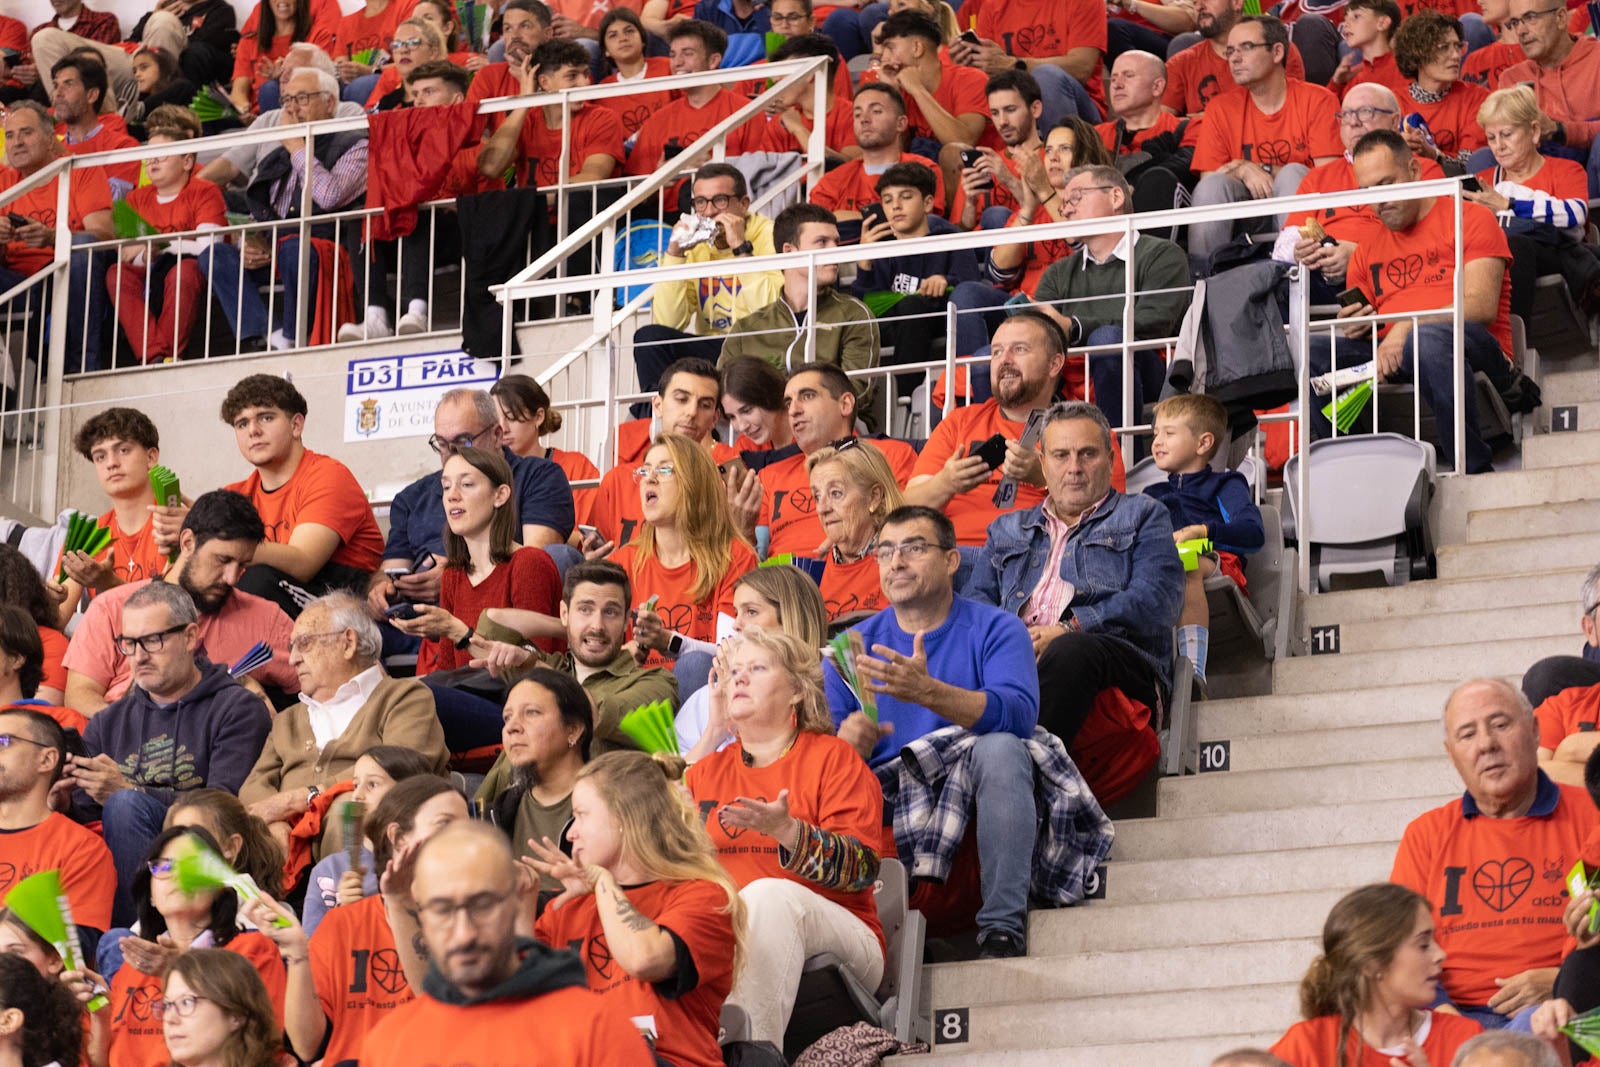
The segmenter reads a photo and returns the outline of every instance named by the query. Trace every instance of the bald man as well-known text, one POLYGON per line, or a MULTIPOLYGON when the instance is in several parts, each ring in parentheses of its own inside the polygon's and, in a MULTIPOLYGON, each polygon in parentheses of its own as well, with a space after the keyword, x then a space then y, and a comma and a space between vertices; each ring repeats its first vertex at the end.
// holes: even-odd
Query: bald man
POLYGON ((1538 729, 1532 710, 1520 692, 1502 679, 1479 679, 1460 685, 1444 707, 1445 750, 1466 788, 1461 798, 1419 816, 1406 828, 1390 878, 1422 894, 1433 904, 1438 944, 1446 951, 1440 998, 1490 1029, 1500 1029, 1550 997, 1567 934, 1561 920, 1567 897, 1561 883, 1590 833, 1600 826, 1600 814, 1583 790, 1555 783, 1537 767, 1538 729))
POLYGON ((564 1064, 573 1067, 652 1067, 654 1060, 634 1025, 586 988, 584 967, 574 954, 515 935, 515 918, 526 894, 505 835, 486 823, 455 822, 428 837, 420 846, 402 846, 384 874, 383 891, 392 930, 404 956, 423 951, 431 963, 415 1000, 395 1010, 367 1035, 359 1061, 366 1067, 423 1063, 564 1064), (536 1045, 519 1045, 507 1035, 537 1035, 536 1045))
POLYGON ((1146 140, 1167 133, 1174 133, 1174 145, 1184 137, 1188 121, 1163 108, 1161 102, 1168 83, 1166 63, 1151 52, 1133 50, 1121 54, 1114 63, 1108 83, 1108 95, 1117 119, 1096 127, 1108 150, 1117 155, 1143 151, 1146 140))

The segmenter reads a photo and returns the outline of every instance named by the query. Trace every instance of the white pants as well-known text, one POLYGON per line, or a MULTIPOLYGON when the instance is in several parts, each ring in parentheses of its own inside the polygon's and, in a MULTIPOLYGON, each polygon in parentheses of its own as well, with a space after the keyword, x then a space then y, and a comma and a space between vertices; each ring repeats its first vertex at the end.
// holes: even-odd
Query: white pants
POLYGON ((781 1049, 806 958, 827 953, 837 956, 848 970, 869 989, 876 989, 883 976, 884 958, 877 937, 865 922, 847 909, 793 880, 766 877, 747 884, 740 892, 749 914, 745 964, 727 1000, 743 1008, 751 1020, 752 1041, 769 1041, 781 1049))

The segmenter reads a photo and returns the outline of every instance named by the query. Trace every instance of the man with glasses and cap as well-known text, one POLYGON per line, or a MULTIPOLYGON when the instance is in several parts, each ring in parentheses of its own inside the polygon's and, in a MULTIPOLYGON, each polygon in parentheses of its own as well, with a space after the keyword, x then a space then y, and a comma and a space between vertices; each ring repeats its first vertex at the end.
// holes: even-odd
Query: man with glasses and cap
POLYGON ((73 789, 74 814, 83 822, 99 817, 117 869, 118 889, 112 918, 115 925, 127 925, 135 917, 128 887, 162 825, 168 810, 185 792, 208 787, 236 794, 259 756, 272 726, 267 703, 236 681, 222 664, 214 664, 198 653, 198 609, 188 593, 173 583, 149 582, 124 600, 115 646, 130 665, 133 684, 123 696, 94 715, 83 735, 85 756, 69 756, 62 789, 73 789))

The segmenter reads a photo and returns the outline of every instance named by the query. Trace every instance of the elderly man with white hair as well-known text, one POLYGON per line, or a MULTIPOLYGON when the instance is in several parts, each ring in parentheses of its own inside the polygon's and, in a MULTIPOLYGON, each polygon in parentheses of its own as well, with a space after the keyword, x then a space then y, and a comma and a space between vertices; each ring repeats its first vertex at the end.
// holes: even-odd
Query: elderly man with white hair
POLYGON ((1406 828, 1390 878, 1420 893, 1433 904, 1437 943, 1445 950, 1440 999, 1492 1030, 1515 1022, 1525 1029, 1531 1010, 1551 996, 1565 944, 1563 876, 1582 853, 1584 842, 1600 825, 1600 813, 1582 789, 1555 784, 1538 766, 1538 725, 1521 691, 1501 679, 1478 679, 1461 684, 1450 696, 1444 710, 1445 749, 1466 788, 1461 798, 1419 816, 1406 828))
MULTIPOLYGON (((340 591, 311 601, 296 621, 291 638, 289 661, 301 681, 300 705, 278 714, 259 759, 237 794, 286 846, 291 829, 301 816, 319 806, 318 797, 350 778, 355 761, 374 745, 399 745, 421 753, 442 773, 448 763, 445 742, 429 689, 417 680, 386 677, 380 663, 381 637, 363 599, 340 591)), ((312 855, 319 860, 324 852, 342 847, 337 834, 324 831, 319 842, 313 838, 312 855)))
POLYGON ((1489 1031, 1471 1038, 1458 1049, 1449 1067, 1564 1067, 1563 1061, 1552 1044, 1530 1034, 1504 1031, 1489 1031))

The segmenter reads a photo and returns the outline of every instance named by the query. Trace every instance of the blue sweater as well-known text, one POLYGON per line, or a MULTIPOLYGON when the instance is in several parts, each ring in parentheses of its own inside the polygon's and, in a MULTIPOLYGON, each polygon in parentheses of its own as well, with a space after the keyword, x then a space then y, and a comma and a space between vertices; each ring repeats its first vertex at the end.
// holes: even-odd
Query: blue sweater
POLYGON ((1167 481, 1147 487, 1144 492, 1162 503, 1168 510, 1174 531, 1190 525, 1203 524, 1207 526, 1210 540, 1220 549, 1240 554, 1254 553, 1265 545, 1261 514, 1255 503, 1247 480, 1236 471, 1216 471, 1208 468, 1199 472, 1186 474, 1174 473, 1169 475, 1167 481))
MULTIPOLYGON (((946 622, 923 638, 930 676, 948 684, 985 693, 988 705, 972 731, 981 734, 1003 731, 1027 740, 1038 721, 1039 695, 1036 663, 1026 626, 1015 615, 956 595, 946 622)), ((909 742, 952 723, 924 707, 879 694, 876 700, 880 723, 892 723, 895 731, 874 749, 871 764, 883 763, 909 742)), ((860 633, 869 655, 879 643, 908 656, 913 650, 913 635, 901 629, 892 606, 851 628, 860 633)), ((830 712, 837 725, 859 708, 859 703, 829 662, 825 660, 825 681, 830 712)))

